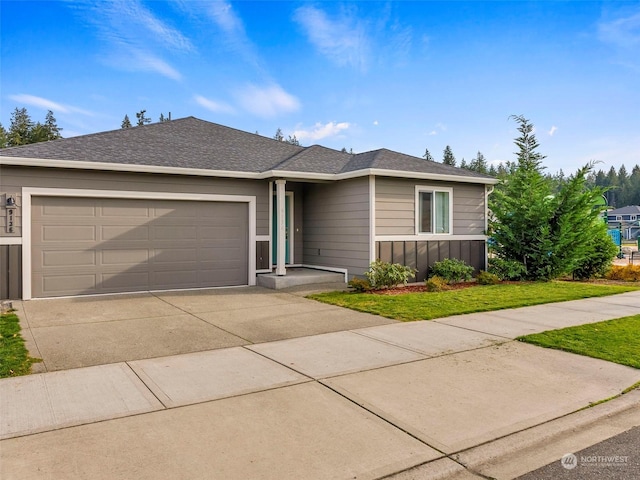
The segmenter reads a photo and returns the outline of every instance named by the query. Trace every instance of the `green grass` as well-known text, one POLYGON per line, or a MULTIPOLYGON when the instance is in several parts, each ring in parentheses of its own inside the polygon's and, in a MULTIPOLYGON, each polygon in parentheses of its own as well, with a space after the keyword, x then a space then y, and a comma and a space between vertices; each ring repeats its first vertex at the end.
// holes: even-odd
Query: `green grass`
POLYGON ((13 313, 9 313, 0 315, 0 378, 30 374, 31 365, 42 360, 29 357, 24 340, 20 334, 20 328, 18 316, 13 313))
POLYGON ((607 285, 571 282, 542 282, 536 283, 505 284, 482 286, 450 291, 427 293, 411 293, 392 296, 366 293, 334 292, 310 295, 310 298, 327 303, 403 321, 425 320, 460 314, 489 311, 609 295, 626 292, 639 289, 632 286, 607 285))
POLYGON ((601 359, 640 369, 640 314, 596 323, 571 327, 518 337, 517 340, 548 348, 556 349, 601 359))

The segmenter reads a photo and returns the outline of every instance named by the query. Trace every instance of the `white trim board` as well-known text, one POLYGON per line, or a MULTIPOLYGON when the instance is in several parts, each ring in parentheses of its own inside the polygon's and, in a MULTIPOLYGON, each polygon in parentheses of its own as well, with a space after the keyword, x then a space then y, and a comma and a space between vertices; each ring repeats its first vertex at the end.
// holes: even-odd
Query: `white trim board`
POLYGON ((164 192, 140 192, 109 190, 70 189, 52 188, 45 188, 23 187, 22 192, 22 240, 24 245, 22 254, 23 300, 30 300, 32 296, 32 268, 31 249, 32 227, 32 196, 65 197, 103 198, 116 198, 160 200, 223 202, 239 202, 248 204, 249 239, 248 252, 248 285, 253 287, 256 283, 256 200, 255 196, 233 195, 199 194, 164 192))
POLYGON ((468 235, 434 234, 422 234, 418 235, 379 235, 375 236, 375 242, 390 241, 396 241, 400 242, 409 241, 446 241, 469 240, 479 240, 486 241, 488 237, 485 235, 468 235))
POLYGON ((22 245, 23 242, 22 237, 0 237, 0 245, 22 245))
POLYGON ((289 180, 336 181, 372 175, 381 176, 464 183, 486 184, 493 185, 500 181, 495 178, 405 171, 399 170, 371 168, 336 174, 307 172, 271 170, 262 172, 252 172, 225 170, 214 170, 178 167, 112 163, 106 162, 94 162, 16 157, 6 157, 0 155, 0 165, 28 166, 37 167, 129 172, 160 174, 168 174, 213 177, 268 180, 266 179, 280 178, 289 180))

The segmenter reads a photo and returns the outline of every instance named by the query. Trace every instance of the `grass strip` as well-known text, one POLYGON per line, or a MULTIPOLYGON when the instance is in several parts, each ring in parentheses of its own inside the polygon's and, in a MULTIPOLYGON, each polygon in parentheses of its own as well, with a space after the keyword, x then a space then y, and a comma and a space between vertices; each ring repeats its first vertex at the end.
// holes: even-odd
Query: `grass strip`
POLYGON ((15 313, 0 314, 0 378, 4 378, 9 377, 29 374, 33 363, 36 363, 42 360, 30 357, 26 348, 24 340, 20 334, 20 330, 19 318, 15 313))
POLYGON ((389 318, 404 321, 426 320, 461 314, 490 311, 610 295, 638 290, 636 286, 610 285, 557 281, 548 282, 488 285, 449 291, 425 293, 411 293, 399 295, 382 295, 367 293, 341 292, 333 292, 310 295, 309 298, 363 312, 380 315, 389 318))
POLYGON ((600 359, 640 369, 640 314, 606 321, 554 330, 518 337, 517 340, 543 347, 565 351, 600 359))

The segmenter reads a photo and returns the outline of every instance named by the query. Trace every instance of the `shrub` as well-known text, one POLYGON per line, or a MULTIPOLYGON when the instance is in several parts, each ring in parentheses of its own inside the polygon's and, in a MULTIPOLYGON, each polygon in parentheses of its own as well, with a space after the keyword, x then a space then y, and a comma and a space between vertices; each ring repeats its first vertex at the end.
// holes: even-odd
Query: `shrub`
POLYGON ((349 281, 348 284, 355 292, 361 293, 370 291, 372 288, 368 280, 356 277, 349 281))
POLYGON ((429 272, 429 276, 438 276, 450 283, 452 283, 471 280, 474 269, 463 261, 456 259, 448 258, 434 263, 429 272))
POLYGON ((483 285, 492 285, 496 284, 500 282, 500 278, 495 274, 485 271, 480 271, 476 277, 477 283, 483 285))
POLYGON ((374 261, 376 262, 371 262, 369 269, 365 274, 372 289, 389 288, 397 286, 399 284, 407 284, 408 280, 415 277, 416 270, 398 263, 393 264, 379 260, 374 261))
POLYGON ((526 267, 521 263, 514 260, 508 260, 497 257, 489 258, 489 263, 487 271, 497 276, 499 279, 509 281, 519 281, 523 279, 526 273, 526 267))
POLYGON ((441 277, 436 275, 429 278, 425 280, 425 284, 428 292, 439 292, 445 290, 449 288, 447 280, 441 277))
POLYGON ((605 225, 604 224, 596 230, 594 227, 594 234, 587 245, 587 250, 583 258, 578 261, 572 273, 574 278, 583 280, 595 277, 602 277, 608 272, 611 267, 611 262, 618 252, 618 248, 614 243, 608 233, 605 225))
POLYGON ((628 265, 626 266, 613 266, 605 276, 605 278, 612 280, 631 281, 640 281, 640 265, 628 265))

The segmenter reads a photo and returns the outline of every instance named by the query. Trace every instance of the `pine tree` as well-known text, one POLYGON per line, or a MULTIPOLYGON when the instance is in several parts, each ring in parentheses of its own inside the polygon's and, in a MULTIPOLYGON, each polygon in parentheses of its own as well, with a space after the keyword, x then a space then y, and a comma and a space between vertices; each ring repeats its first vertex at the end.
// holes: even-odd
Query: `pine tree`
POLYGON ((0 122, 0 148, 5 148, 10 145, 8 145, 8 133, 2 124, 0 122))
POLYGON ((593 208, 595 201, 605 191, 600 187, 587 188, 586 178, 593 168, 593 163, 582 167, 563 184, 556 195, 552 195, 552 180, 543 174, 542 160, 546 158, 537 151, 538 144, 533 131, 533 125, 523 116, 515 116, 520 136, 514 141, 518 148, 516 164, 510 168, 490 198, 489 207, 492 213, 490 225, 496 257, 517 262, 524 266, 527 278, 531 280, 548 280, 584 267, 583 261, 601 247, 604 257, 612 252, 609 239, 601 236, 596 230, 602 224, 599 218, 600 212, 593 208), (593 243, 592 238, 600 238, 598 242, 593 243))
POLYGON ((132 125, 128 116, 128 115, 125 114, 125 116, 121 124, 121 128, 123 129, 132 127, 132 125))
POLYGON ((146 112, 146 110, 141 110, 140 112, 136 113, 137 121, 137 126, 142 126, 151 122, 151 119, 145 116, 146 112))
POLYGON ((297 146, 300 146, 300 144, 298 140, 295 135, 291 136, 290 134, 287 139, 283 141, 286 143, 297 146))
POLYGON ((283 142, 284 140, 284 135, 281 129, 279 128, 278 128, 273 138, 275 140, 283 142))
POLYGON ((450 146, 448 145, 447 145, 444 150, 443 155, 443 159, 442 163, 447 165, 456 166, 456 161, 455 156, 454 156, 450 146))
POLYGON ((8 146, 14 146, 25 145, 31 143, 32 137, 32 131, 35 126, 30 116, 25 108, 18 109, 17 106, 11 116, 8 134, 8 146))
POLYGON ((476 158, 472 159, 472 160, 469 164, 468 169, 480 173, 487 174, 489 170, 488 168, 488 164, 485 158, 482 153, 478 150, 476 158))
POLYGON ((44 127, 45 127, 47 134, 47 140, 54 140, 62 138, 61 131, 64 129, 58 127, 56 119, 52 111, 48 110, 47 114, 46 114, 44 127))
POLYGON ((430 153, 428 149, 429 148, 426 148, 424 153, 423 158, 428 161, 435 161, 431 154, 430 153))

